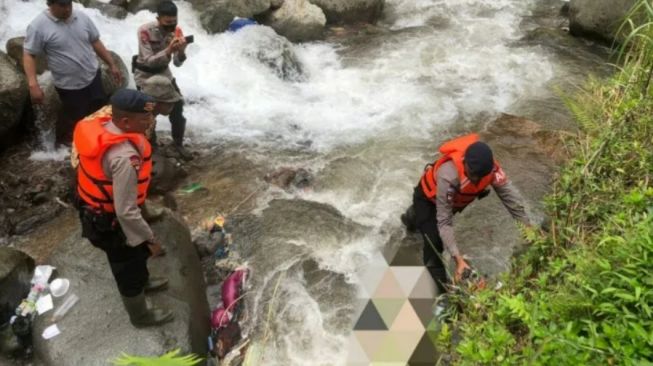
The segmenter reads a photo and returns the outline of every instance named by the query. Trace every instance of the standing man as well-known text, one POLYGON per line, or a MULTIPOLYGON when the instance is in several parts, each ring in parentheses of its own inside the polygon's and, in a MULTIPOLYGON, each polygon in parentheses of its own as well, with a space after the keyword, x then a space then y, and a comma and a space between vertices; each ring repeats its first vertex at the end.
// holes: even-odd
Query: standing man
MULTIPOLYGON (((132 66, 135 82, 139 90, 143 88, 145 81, 154 75, 161 75, 171 80, 177 92, 180 93, 179 89, 169 67, 171 59, 176 67, 181 66, 186 59, 185 51, 187 43, 181 30, 177 25, 177 6, 171 1, 162 1, 157 8, 157 21, 152 22, 142 25, 138 30, 139 54, 132 57, 132 66)), ((175 149, 183 160, 191 160, 194 156, 182 145, 187 121, 183 115, 183 100, 179 100, 175 105, 169 117, 171 125, 171 132, 175 149)), ((152 144, 156 145, 156 135, 154 132, 151 137, 152 144)))
POLYGON ((445 247, 456 262, 455 281, 461 280, 464 271, 471 268, 464 259, 457 246, 454 234, 453 219, 454 214, 462 211, 468 204, 489 194, 489 185, 493 188, 513 218, 529 226, 531 224, 523 206, 521 197, 500 166, 493 158, 493 153, 488 145, 479 141, 478 135, 471 134, 445 142, 440 148, 441 157, 432 164, 428 165, 418 185, 414 190, 413 205, 401 218, 409 230, 419 229, 424 238, 423 261, 437 285, 439 294, 445 294, 448 281, 446 272, 441 256, 445 247))
POLYGON ((152 171, 151 146, 144 134, 153 124, 152 112, 155 106, 154 99, 136 90, 120 89, 111 97, 111 114, 103 109, 79 122, 74 132, 73 166, 77 171, 77 188, 79 214, 82 227, 82 236, 106 253, 113 275, 132 324, 137 327, 157 325, 172 321, 173 315, 170 311, 148 306, 144 293, 167 287, 168 279, 149 276, 146 263, 148 258, 163 254, 161 246, 141 214, 140 206, 145 202, 152 171))
POLYGON ((48 68, 51 72, 56 90, 62 102, 63 114, 56 127, 57 143, 70 144, 72 137, 72 133, 77 121, 100 108, 107 100, 102 86, 100 69, 96 54, 108 65, 112 75, 119 84, 122 80, 121 73, 100 38, 99 32, 89 17, 82 12, 73 10, 71 0, 47 0, 48 9, 37 16, 27 27, 24 49, 23 65, 27 77, 32 104, 43 104, 44 94, 38 83, 36 73, 36 56, 43 54, 47 57, 48 68))

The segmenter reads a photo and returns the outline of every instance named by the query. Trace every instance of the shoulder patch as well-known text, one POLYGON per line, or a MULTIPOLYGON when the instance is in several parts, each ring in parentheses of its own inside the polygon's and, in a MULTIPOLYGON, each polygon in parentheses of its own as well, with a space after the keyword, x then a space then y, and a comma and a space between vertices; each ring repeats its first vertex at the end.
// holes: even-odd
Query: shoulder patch
POLYGON ((130 162, 132 166, 137 172, 140 171, 141 167, 141 160, 140 156, 136 155, 132 155, 131 157, 130 155, 130 162))
POLYGON ((149 33, 146 29, 142 29, 140 32, 140 38, 141 42, 148 42, 150 41, 150 37, 149 33))
POLYGON ((505 173, 501 167, 499 167, 492 173, 494 174, 493 183, 494 185, 498 186, 502 186, 506 184, 507 182, 507 177, 505 173))

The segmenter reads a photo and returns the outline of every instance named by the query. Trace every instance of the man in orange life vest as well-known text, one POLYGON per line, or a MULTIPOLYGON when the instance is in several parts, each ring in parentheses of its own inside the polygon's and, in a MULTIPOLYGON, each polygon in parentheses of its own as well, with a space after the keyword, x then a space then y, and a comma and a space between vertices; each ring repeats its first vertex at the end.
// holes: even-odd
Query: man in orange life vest
POLYGON ((153 123, 152 111, 155 105, 153 98, 134 90, 120 89, 111 97, 111 113, 100 111, 80 121, 74 130, 73 141, 74 148, 73 165, 77 170, 77 189, 79 214, 82 227, 82 236, 106 253, 113 275, 132 324, 137 327, 161 324, 172 320, 173 315, 170 311, 148 306, 143 293, 166 288, 168 279, 150 277, 146 264, 148 257, 162 255, 161 245, 142 216, 139 206, 145 202, 152 168, 151 146, 144 134, 153 123))
POLYGON ((400 218, 410 231, 418 229, 424 237, 423 261, 436 283, 440 294, 446 293, 447 274, 441 256, 442 252, 445 247, 454 259, 456 266, 454 279, 459 282, 464 271, 471 268, 460 253, 454 236, 453 221, 454 214, 462 211, 465 207, 476 199, 485 197, 490 192, 488 186, 492 187, 513 218, 525 224, 530 225, 521 197, 500 166, 493 158, 493 153, 488 145, 479 141, 478 135, 471 134, 445 142, 440 148, 441 157, 435 162, 427 167, 413 194, 413 206, 400 218))

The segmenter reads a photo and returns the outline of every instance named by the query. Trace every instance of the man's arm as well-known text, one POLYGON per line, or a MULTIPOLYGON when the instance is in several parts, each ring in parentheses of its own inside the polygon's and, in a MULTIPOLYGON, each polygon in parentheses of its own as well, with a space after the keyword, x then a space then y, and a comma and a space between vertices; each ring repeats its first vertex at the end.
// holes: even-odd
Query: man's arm
POLYGON ((111 55, 106 48, 101 40, 97 39, 96 41, 92 42, 92 46, 95 52, 109 67, 111 73, 114 79, 118 84, 122 83, 122 75, 119 69, 116 65, 111 55))
POLYGON ((470 268, 460 253, 456 243, 453 225, 453 218, 454 214, 452 204, 449 199, 451 187, 458 183, 458 176, 457 171, 453 163, 448 162, 444 164, 438 169, 436 178, 438 190, 436 197, 436 205, 438 230, 444 246, 449 252, 454 259, 456 264, 455 277, 456 281, 460 280, 462 274, 465 269, 470 268))
POLYGON ((31 24, 27 27, 26 36, 23 46, 23 67, 27 78, 31 100, 33 104, 43 104, 44 95, 38 83, 36 69, 36 55, 43 54, 44 43, 40 33, 35 30, 33 25, 31 24))
POLYGON ((23 67, 27 78, 31 100, 33 104, 43 104, 44 94, 40 87, 38 83, 36 69, 36 57, 25 50, 23 53, 23 67))
POLYGON ((514 219, 519 221, 528 226, 532 224, 526 212, 523 198, 516 188, 506 175, 502 168, 499 167, 495 173, 492 183, 493 188, 503 204, 514 219))
POLYGON ((138 178, 136 169, 141 164, 127 157, 121 156, 111 160, 109 164, 112 173, 114 206, 117 218, 130 246, 137 246, 144 242, 153 242, 154 238, 153 232, 147 223, 142 217, 140 209, 137 205, 137 190, 138 178))
POLYGON ((150 35, 147 29, 141 28, 138 35, 139 51, 139 58, 143 65, 150 67, 160 67, 168 65, 173 54, 177 50, 179 42, 175 39, 165 48, 159 52, 155 52, 152 48, 150 41, 150 35))

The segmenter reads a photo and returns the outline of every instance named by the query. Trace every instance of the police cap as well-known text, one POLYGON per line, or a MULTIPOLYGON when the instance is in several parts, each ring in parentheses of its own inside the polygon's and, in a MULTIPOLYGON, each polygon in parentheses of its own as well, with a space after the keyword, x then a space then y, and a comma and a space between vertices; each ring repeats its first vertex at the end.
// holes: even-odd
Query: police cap
POLYGON ((131 89, 119 89, 112 95, 110 102, 113 109, 121 110, 126 112, 139 113, 148 113, 152 112, 155 102, 153 98, 139 91, 131 89))

